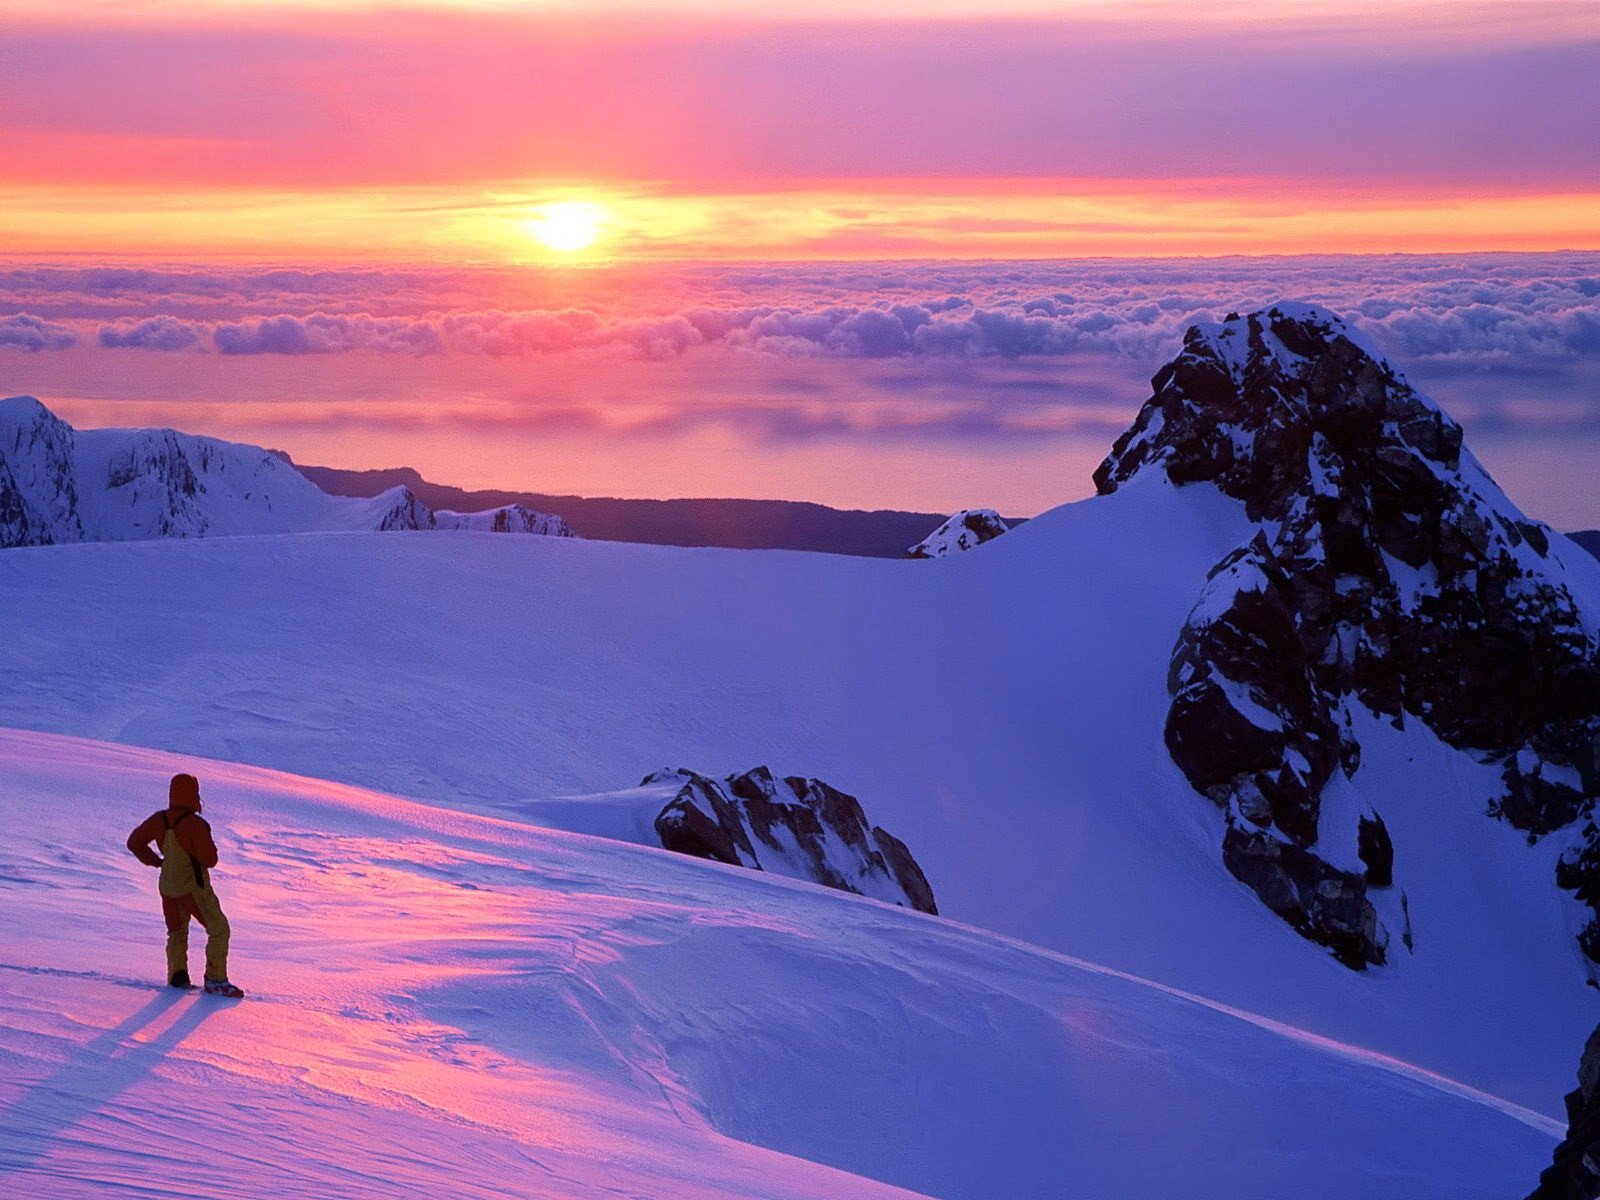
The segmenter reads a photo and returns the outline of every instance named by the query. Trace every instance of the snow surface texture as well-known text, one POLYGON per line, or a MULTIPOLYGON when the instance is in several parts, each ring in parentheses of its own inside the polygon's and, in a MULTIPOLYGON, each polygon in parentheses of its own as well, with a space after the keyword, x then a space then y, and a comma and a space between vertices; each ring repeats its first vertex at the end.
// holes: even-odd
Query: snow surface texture
POLYGON ((1007 532, 1009 528, 997 512, 989 509, 961 510, 950 517, 925 539, 907 551, 907 557, 916 559, 941 558, 955 552, 970 550, 1007 532))
POLYGON ((337 534, 28 548, 0 556, 0 723, 263 764, 480 812, 631 787, 655 764, 684 762, 718 775, 760 763, 842 786, 917 853, 944 914, 1432 1069, 1555 1118, 1596 1009, 1572 935, 1576 906, 1550 884, 1560 838, 1530 848, 1517 829, 1483 817, 1500 776, 1412 722, 1404 731, 1356 712, 1362 766, 1330 783, 1323 804, 1339 813, 1391 796, 1384 817, 1403 858, 1415 946, 1382 971, 1356 976, 1301 939, 1216 863, 1224 816, 1196 796, 1163 747, 1168 654, 1208 571, 1249 529, 1241 506, 1207 484, 1175 488, 1153 473, 1106 496, 1058 509, 932 571, 911 562, 807 554, 651 547, 567 539, 337 534))
POLYGON ((902 908, 659 851, 429 807, 364 790, 235 765, 40 734, 0 731, 0 888, 11 914, 0 965, 0 1193, 19 1196, 288 1196, 318 1200, 394 1197, 882 1197, 1253 1200, 1504 1200, 1536 1176, 1559 1136, 1556 1122, 1391 1060, 1138 979, 902 908), (198 775, 223 857, 214 877, 234 927, 233 973, 252 993, 237 1004, 158 988, 163 936, 153 874, 119 849, 122 832, 163 800, 167 777, 181 769, 198 775))
POLYGON ((395 487, 367 500, 326 495, 280 457, 258 447, 163 430, 75 430, 30 396, 0 399, 0 548, 61 543, 321 531, 471 529, 574 536, 561 518, 515 505, 480 513, 433 513, 405 487, 395 487))

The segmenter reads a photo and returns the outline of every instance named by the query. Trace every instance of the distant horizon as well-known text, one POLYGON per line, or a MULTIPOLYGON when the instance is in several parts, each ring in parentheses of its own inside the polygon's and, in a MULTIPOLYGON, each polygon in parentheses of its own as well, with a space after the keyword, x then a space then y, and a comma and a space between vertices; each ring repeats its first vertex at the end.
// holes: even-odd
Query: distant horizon
POLYGON ((1524 510, 1563 529, 1600 527, 1600 497, 1590 483, 1600 430, 1600 251, 1553 254, 1375 255, 821 263, 712 263, 553 267, 263 266, 251 263, 131 264, 0 262, 0 393, 32 393, 76 426, 163 426, 285 450, 299 461, 351 470, 411 466, 428 479, 466 489, 627 498, 747 498, 813 502, 837 508, 945 513, 978 506, 1027 517, 1091 493, 1090 474, 1149 394, 1148 378, 1178 350, 1187 325, 1284 299, 1313 300, 1351 320, 1466 428, 1469 443, 1524 510))

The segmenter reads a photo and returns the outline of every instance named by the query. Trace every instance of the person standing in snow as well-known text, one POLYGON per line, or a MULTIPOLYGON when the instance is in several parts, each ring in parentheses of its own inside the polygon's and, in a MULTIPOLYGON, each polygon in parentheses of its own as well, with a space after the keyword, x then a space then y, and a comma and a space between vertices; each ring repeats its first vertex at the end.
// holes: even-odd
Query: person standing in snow
POLYGON ((208 822, 199 815, 202 808, 198 779, 191 774, 177 774, 169 784, 169 808, 154 813, 131 832, 126 846, 141 862, 160 869, 159 890, 168 934, 166 948, 168 983, 173 988, 192 989, 188 971, 189 921, 194 917, 207 932, 204 992, 236 998, 245 994, 228 980, 227 967, 230 926, 209 880, 209 870, 217 865, 218 854, 208 822), (160 845, 159 853, 152 849, 152 843, 160 845))

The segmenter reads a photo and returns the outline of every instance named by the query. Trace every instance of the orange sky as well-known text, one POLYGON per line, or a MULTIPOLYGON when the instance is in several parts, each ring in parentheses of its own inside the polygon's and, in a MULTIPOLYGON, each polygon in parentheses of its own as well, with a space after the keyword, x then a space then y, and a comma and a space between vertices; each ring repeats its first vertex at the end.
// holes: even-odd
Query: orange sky
POLYGON ((1186 5, 938 2, 888 18, 855 5, 808 5, 804 17, 774 19, 774 6, 707 0, 601 8, 569 3, 231 4, 160 0, 138 6, 25 1, 0 18, 0 57, 11 81, 0 114, 0 238, 13 253, 55 256, 521 262, 669 259, 950 258, 1556 249, 1600 247, 1600 4, 1576 3, 1369 5, 1311 2, 1186 5), (542 211, 575 201, 590 207, 593 236, 555 250, 535 236, 542 211))

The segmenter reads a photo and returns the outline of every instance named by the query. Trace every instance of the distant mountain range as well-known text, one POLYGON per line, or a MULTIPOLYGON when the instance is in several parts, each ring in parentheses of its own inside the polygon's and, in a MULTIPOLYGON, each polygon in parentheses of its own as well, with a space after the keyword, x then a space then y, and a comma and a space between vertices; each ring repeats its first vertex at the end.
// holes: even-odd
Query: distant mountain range
MULTIPOLYGON (((804 550, 859 556, 900 558, 940 526, 950 514, 888 510, 841 510, 810 502, 736 499, 618 499, 491 490, 472 491, 427 481, 414 469, 405 467, 377 470, 347 470, 294 463, 295 468, 330 495, 369 498, 402 485, 430 508, 468 512, 517 504, 562 516, 580 537, 600 540, 684 546, 804 550)), ((1007 518, 1007 525, 1017 525, 1019 518, 1007 518)))
POLYGON ((68 543, 338 531, 471 530, 572 537, 561 517, 513 504, 482 511, 434 511, 401 485, 356 498, 330 494, 295 470, 282 456, 258 447, 163 429, 74 429, 32 396, 0 398, 0 548, 68 543))

